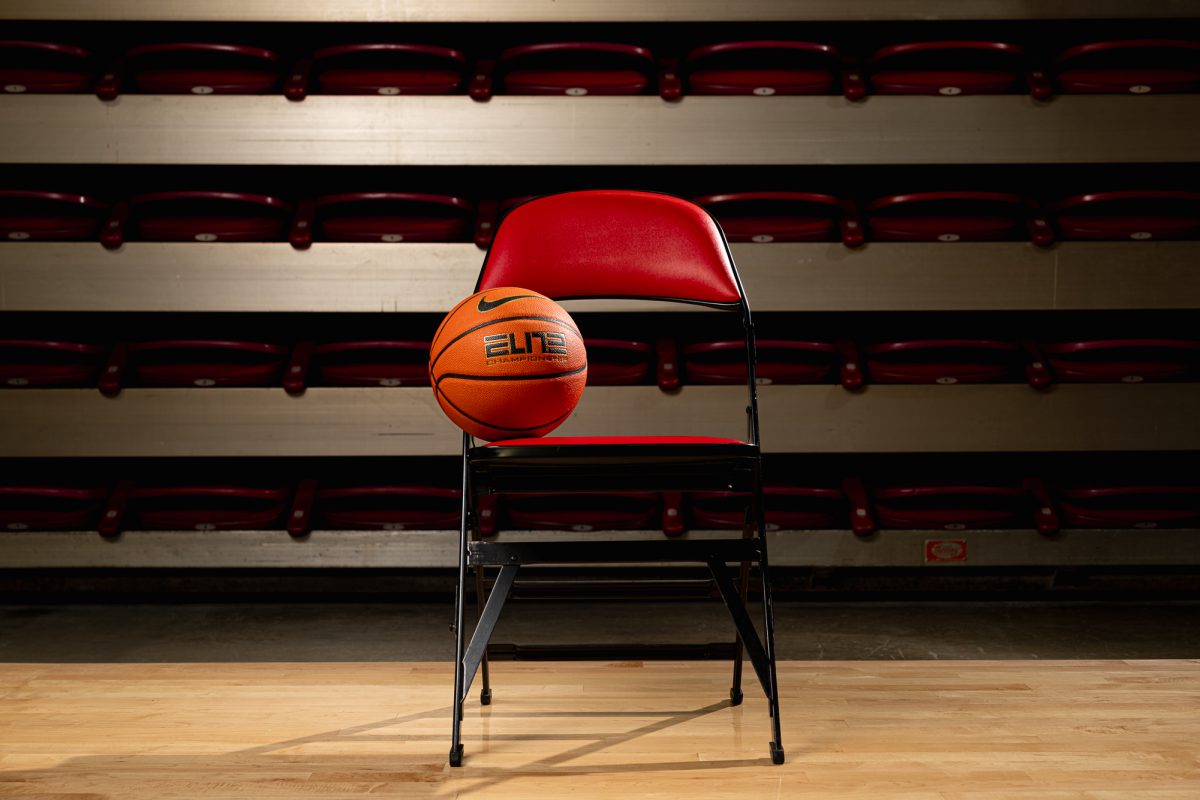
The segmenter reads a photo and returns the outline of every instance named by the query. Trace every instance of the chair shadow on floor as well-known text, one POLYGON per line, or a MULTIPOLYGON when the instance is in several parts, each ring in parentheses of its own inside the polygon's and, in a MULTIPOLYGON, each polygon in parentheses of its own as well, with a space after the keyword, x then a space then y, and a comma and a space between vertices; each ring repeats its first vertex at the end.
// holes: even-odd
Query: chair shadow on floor
MULTIPOLYGON (((75 756, 52 768, 24 770, 0 768, 0 783, 10 786, 28 784, 31 789, 54 792, 78 791, 75 780, 86 780, 88 792, 122 794, 121 784, 128 784, 128 796, 140 796, 157 780, 169 780, 175 787, 194 781, 198 790, 216 780, 233 785, 239 782, 238 776, 268 771, 284 783, 293 780, 312 788, 323 779, 345 788, 346 783, 420 785, 422 796, 437 797, 444 788, 450 795, 478 793, 528 776, 569 778, 585 774, 641 773, 770 766, 770 757, 702 761, 682 756, 678 761, 569 765, 574 761, 730 708, 728 700, 695 709, 676 711, 524 711, 480 707, 484 732, 468 737, 468 752, 462 768, 451 770, 446 759, 450 705, 432 708, 401 716, 218 754, 131 753, 75 756), (472 766, 471 753, 486 754, 494 742, 579 742, 567 749, 508 766, 472 766), (551 718, 564 723, 536 733, 491 734, 489 730, 494 719, 551 718), (624 718, 661 717, 625 732, 581 732, 570 720, 624 718), (384 742, 429 742, 430 747, 389 756, 376 746, 384 742), (358 741, 367 746, 363 755, 347 755, 347 747, 358 741), (337 743, 337 753, 320 754, 320 745, 337 743), (429 732, 433 721, 446 724, 447 731, 429 732), (104 775, 105 785, 97 787, 94 776, 104 775), (405 725, 419 729, 408 733, 405 725)), ((740 719, 734 719, 731 744, 740 736, 740 719)), ((255 778, 246 777, 248 791, 253 791, 255 778)))
MULTIPOLYGON (((467 781, 478 779, 474 784, 459 788, 464 793, 495 786, 524 774, 537 774, 542 776, 565 775, 694 770, 771 765, 771 757, 698 761, 692 760, 607 764, 570 767, 569 762, 690 722, 731 707, 727 700, 689 711, 559 711, 515 712, 495 711, 483 706, 484 734, 476 741, 468 740, 468 749, 472 746, 475 752, 487 752, 490 742, 501 740, 524 741, 579 741, 584 742, 569 749, 548 755, 509 769, 487 766, 471 769, 471 748, 467 751, 461 777, 467 781), (654 716, 663 717, 631 730, 611 733, 570 732, 566 729, 552 728, 543 733, 527 733, 498 736, 487 733, 487 721, 493 717, 558 718, 564 720, 582 720, 590 718, 642 718, 654 716)), ((740 727, 740 721, 733 723, 740 727)))

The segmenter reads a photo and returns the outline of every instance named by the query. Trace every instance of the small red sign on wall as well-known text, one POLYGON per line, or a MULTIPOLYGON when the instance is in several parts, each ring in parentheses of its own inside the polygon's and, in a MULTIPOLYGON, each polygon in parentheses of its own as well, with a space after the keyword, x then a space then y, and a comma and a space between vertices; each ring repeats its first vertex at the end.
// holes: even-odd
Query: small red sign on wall
POLYGON ((929 563, 950 562, 965 562, 967 558, 967 545, 966 540, 958 539, 925 540, 925 561, 929 563))

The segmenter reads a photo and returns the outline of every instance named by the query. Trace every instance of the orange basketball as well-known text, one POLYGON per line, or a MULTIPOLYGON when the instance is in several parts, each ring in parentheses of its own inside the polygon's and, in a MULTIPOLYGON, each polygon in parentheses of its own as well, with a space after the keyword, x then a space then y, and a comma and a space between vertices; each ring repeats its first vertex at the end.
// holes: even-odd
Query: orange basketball
POLYGON ((443 320, 431 343, 429 369, 436 399, 446 415, 468 434, 487 441, 545 435, 565 421, 578 403, 586 383, 587 361, 583 340, 573 320, 559 304, 538 293, 515 287, 500 287, 477 293, 459 303, 443 320))

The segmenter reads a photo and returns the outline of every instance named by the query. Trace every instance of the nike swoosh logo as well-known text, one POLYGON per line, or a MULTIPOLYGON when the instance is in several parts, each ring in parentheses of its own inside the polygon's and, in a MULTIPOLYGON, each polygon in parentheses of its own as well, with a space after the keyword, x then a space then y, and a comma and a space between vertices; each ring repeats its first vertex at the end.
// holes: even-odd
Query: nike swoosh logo
POLYGON ((481 297, 477 306, 477 310, 482 313, 488 312, 504 304, 518 299, 531 298, 537 297, 539 295, 513 295, 489 302, 485 297, 481 297))

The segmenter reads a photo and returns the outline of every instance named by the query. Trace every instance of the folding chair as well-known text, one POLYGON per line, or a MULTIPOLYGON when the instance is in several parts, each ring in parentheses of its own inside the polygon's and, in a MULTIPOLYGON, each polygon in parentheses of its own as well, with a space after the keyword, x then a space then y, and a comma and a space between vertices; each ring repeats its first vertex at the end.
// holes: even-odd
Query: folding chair
POLYGON ((629 298, 691 303, 741 314, 745 334, 748 435, 746 441, 702 436, 616 436, 519 438, 479 446, 465 433, 462 440, 463 499, 455 615, 456 660, 450 765, 462 765, 461 725, 463 706, 477 671, 482 667, 482 704, 492 701, 486 658, 488 643, 513 582, 523 565, 555 563, 706 563, 735 624, 737 634, 730 699, 740 704, 743 648, 767 697, 772 726, 771 759, 783 764, 761 473, 753 329, 749 307, 721 229, 700 206, 665 195, 626 191, 584 191, 539 198, 515 208, 499 226, 477 282, 476 291, 505 286, 524 287, 556 299, 629 298), (614 541, 561 540, 536 542, 481 541, 470 535, 479 524, 476 507, 493 494, 588 492, 646 492, 723 491, 748 493, 741 538, 614 541), (481 601, 483 567, 500 567, 469 643, 465 641, 464 614, 467 568, 474 568, 481 601), (763 638, 759 637, 745 606, 750 562, 758 562, 763 602, 763 638), (740 564, 739 582, 729 569, 730 563, 740 564))

